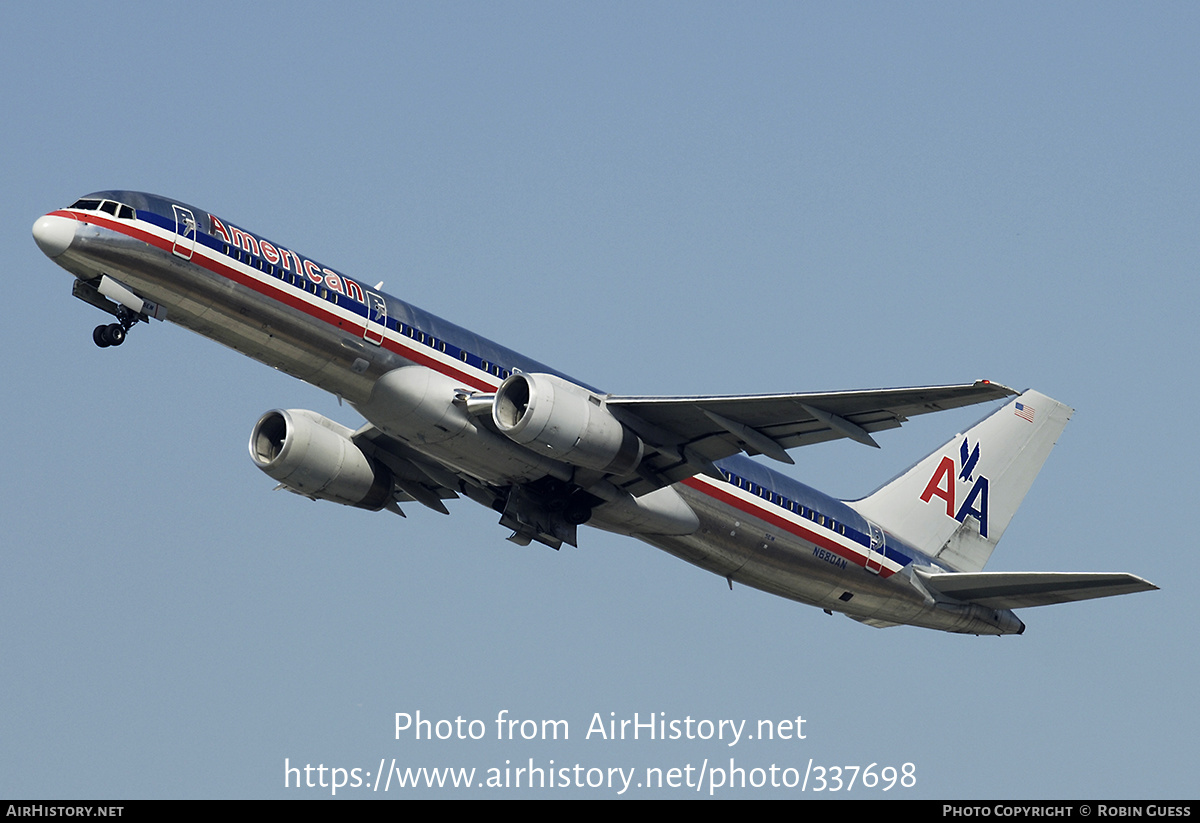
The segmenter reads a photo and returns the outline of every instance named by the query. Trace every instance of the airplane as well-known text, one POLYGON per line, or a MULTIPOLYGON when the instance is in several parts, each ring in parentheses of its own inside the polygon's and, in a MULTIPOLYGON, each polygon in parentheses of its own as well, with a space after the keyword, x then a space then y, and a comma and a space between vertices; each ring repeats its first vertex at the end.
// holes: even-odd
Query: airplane
POLYGON ((253 425, 248 449, 254 464, 284 488, 307 498, 404 515, 401 505, 414 502, 448 515, 445 501, 465 497, 494 509, 516 544, 576 545, 581 524, 629 535, 725 578, 731 590, 735 582, 879 627, 906 625, 977 635, 1021 634, 1026 627, 1014 609, 1157 589, 1156 585, 1129 573, 984 572, 985 565, 1073 411, 1036 390, 1017 391, 987 380, 955 385, 854 391, 726 396, 629 396, 607 393, 472 333, 212 213, 158 195, 118 190, 96 192, 38 218, 31 231, 42 252, 75 277, 72 294, 115 318, 94 328, 93 342, 117 348, 138 323, 169 320, 338 396, 368 421, 355 430, 311 411, 274 409, 253 425), (793 463, 789 449, 843 438, 878 448, 874 435, 921 414, 1003 399, 988 416, 864 498, 839 501, 751 458, 793 463))

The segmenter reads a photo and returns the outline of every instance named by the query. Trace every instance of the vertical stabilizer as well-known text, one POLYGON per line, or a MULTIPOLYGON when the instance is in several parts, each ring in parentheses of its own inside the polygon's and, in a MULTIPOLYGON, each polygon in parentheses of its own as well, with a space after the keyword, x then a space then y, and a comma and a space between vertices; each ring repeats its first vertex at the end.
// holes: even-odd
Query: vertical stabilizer
POLYGON ((1028 390, 867 497, 848 503, 865 517, 956 571, 972 572, 982 570, 1074 410, 1038 392, 1028 390))

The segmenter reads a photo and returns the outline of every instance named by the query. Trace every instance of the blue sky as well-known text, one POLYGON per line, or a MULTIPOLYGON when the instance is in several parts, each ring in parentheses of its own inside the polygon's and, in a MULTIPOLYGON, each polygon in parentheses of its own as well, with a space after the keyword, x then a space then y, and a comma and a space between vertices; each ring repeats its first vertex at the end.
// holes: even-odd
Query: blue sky
MULTIPOLYGON (((0 209, 10 315, 0 330, 6 403, 0 589, 0 794, 33 797, 322 797, 329 789, 284 789, 284 762, 376 771, 381 759, 418 767, 556 766, 667 768, 729 761, 745 768, 916 764, 915 797, 1194 797, 1197 561, 1194 553, 1197 257, 1200 14, 1192 4, 547 4, 207 4, 201 9, 71 3, 7 8, 0 40, 6 194, 0 209), (260 413, 275 407, 310 408, 354 426, 360 419, 335 399, 174 326, 138 327, 120 350, 97 350, 89 337, 101 315, 69 295, 70 278, 37 251, 28 229, 39 215, 102 187, 152 191, 193 203, 607 390, 631 395, 799 391, 993 380, 1044 391, 1077 411, 988 569, 1132 571, 1162 586, 1161 592, 1020 612, 1029 630, 1015 639, 961 637, 907 628, 878 630, 725 582, 633 540, 587 531, 578 550, 512 546, 493 512, 460 500, 449 518, 411 506, 407 520, 279 495, 249 461, 244 443, 260 413), (804 741, 604 741, 583 739, 592 717, 806 720, 804 741), (570 741, 397 741, 394 714, 428 717, 567 719, 570 741)), ((979 410, 923 418, 880 437, 881 451, 838 442, 795 452, 795 477, 840 496, 859 497, 971 423, 979 410)), ((605 789, 533 791, 532 796, 612 797, 605 789)), ((718 796, 797 796, 768 786, 718 796)), ((633 796, 694 796, 688 789, 633 790, 633 796)), ((466 797, 523 795, 472 789, 466 797)))

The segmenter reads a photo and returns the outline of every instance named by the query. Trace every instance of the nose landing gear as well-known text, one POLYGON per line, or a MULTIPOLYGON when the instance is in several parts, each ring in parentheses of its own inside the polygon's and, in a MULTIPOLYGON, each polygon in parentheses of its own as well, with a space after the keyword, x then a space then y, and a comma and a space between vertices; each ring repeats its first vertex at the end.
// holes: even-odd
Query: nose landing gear
POLYGON ((74 296, 116 318, 117 322, 96 327, 92 335, 94 343, 101 348, 122 345, 130 329, 139 322, 148 322, 151 317, 161 321, 167 318, 166 307, 142 298, 120 283, 105 274, 90 280, 75 280, 72 289, 74 296))
POLYGON ((92 337, 95 344, 101 348, 113 346, 120 346, 125 340, 129 329, 138 322, 139 317, 128 309, 122 306, 114 312, 118 320, 117 323, 98 325, 93 331, 92 337))
POLYGON ((122 344, 126 336, 126 330, 119 324, 110 324, 108 325, 100 325, 95 328, 93 332, 93 340, 97 346, 102 348, 112 346, 117 346, 122 344))

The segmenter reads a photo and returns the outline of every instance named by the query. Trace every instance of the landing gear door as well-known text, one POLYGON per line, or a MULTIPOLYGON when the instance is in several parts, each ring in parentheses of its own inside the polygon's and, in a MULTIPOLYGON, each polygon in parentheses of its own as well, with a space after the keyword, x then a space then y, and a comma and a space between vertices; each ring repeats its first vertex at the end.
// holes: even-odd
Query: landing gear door
POLYGON ((383 340, 383 332, 386 327, 387 319, 387 308, 385 299, 380 295, 373 292, 367 291, 367 316, 364 328, 364 338, 367 342, 377 345, 381 345, 383 340))
POLYGON ((195 248, 197 227, 195 217, 191 210, 177 204, 172 204, 176 220, 176 231, 172 249, 174 254, 186 260, 191 260, 195 248))

